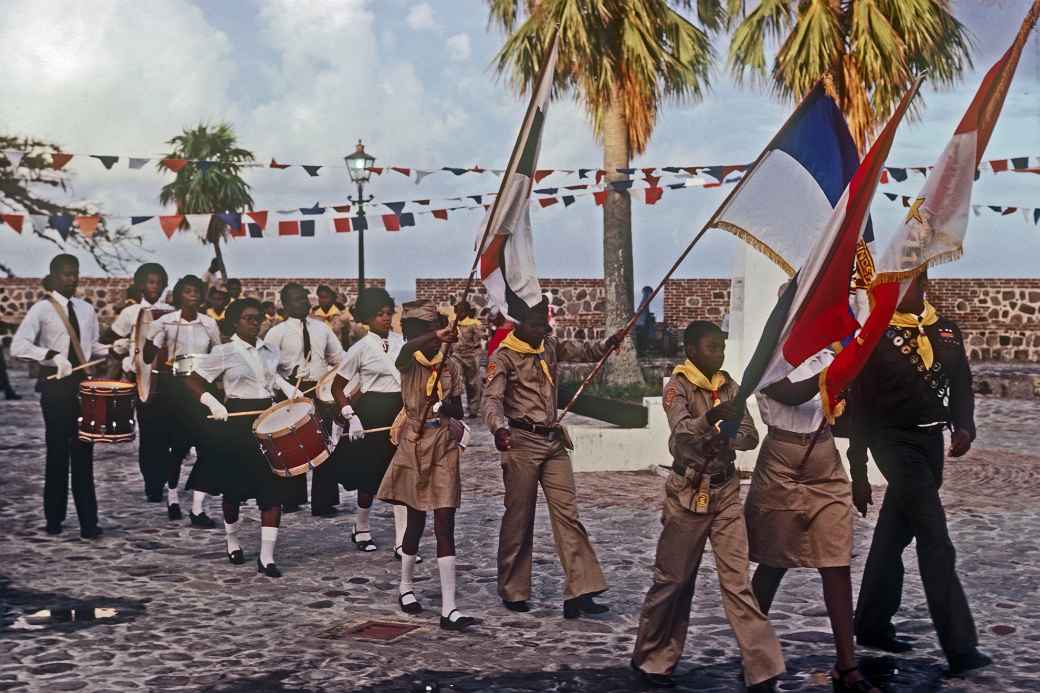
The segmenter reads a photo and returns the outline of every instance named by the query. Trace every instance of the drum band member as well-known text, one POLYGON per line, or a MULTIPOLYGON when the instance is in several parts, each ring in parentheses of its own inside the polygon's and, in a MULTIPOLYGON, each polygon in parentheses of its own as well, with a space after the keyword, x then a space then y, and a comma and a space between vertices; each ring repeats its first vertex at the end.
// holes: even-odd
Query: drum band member
POLYGON ((458 363, 450 360, 442 366, 442 345, 455 340, 450 328, 441 326, 440 315, 432 303, 420 300, 402 305, 402 330, 407 340, 395 362, 401 372, 405 419, 398 432, 398 448, 377 494, 381 500, 407 508, 407 526, 401 551, 401 579, 399 589, 399 604, 404 613, 415 614, 423 610, 415 595, 413 579, 419 543, 428 513, 433 512, 442 600, 440 626, 448 630, 462 630, 476 621, 462 614, 456 605, 456 559, 454 535, 455 513, 461 502, 461 487, 459 467, 460 444, 465 444, 461 396, 463 389, 462 373, 458 363), (433 418, 426 412, 431 399, 435 402, 429 409, 433 418), (439 367, 443 369, 438 380, 436 371, 439 367))
MULTIPOLYGON (((396 365, 397 358, 404 344, 403 336, 391 329, 395 303, 383 288, 369 287, 360 292, 352 314, 368 325, 369 332, 349 349, 333 383, 333 395, 340 409, 336 420, 349 434, 341 440, 334 453, 334 460, 341 483, 346 490, 357 490, 357 514, 351 538, 358 551, 376 551, 370 528, 370 510, 379 486, 395 452, 387 430, 366 435, 364 429, 390 427, 402 408, 401 375, 396 365)), ((394 552, 399 558, 407 520, 407 512, 404 506, 394 505, 395 531, 394 552)))
POLYGON ((45 284, 49 291, 44 298, 31 307, 14 335, 11 351, 13 357, 34 361, 41 365, 37 389, 41 396, 41 407, 45 425, 46 459, 44 490, 44 510, 47 534, 60 534, 66 514, 70 473, 73 497, 80 525, 81 538, 90 539, 100 538, 93 470, 93 444, 80 441, 78 435, 78 420, 80 415, 79 384, 88 377, 83 369, 74 370, 92 358, 108 355, 109 347, 100 343, 100 328, 94 308, 87 302, 75 296, 79 280, 79 263, 75 256, 60 253, 51 260, 45 284))
MULTIPOLYGON (((185 275, 175 284, 172 294, 172 302, 175 310, 160 317, 153 323, 152 340, 145 353, 146 360, 150 363, 157 361, 159 386, 158 397, 164 402, 168 417, 170 455, 168 477, 174 481, 179 478, 181 465, 191 449, 195 447, 197 460, 203 453, 201 433, 204 427, 205 409, 199 404, 198 399, 186 385, 187 378, 194 370, 194 363, 222 342, 217 321, 199 311, 206 291, 204 282, 194 275, 185 275)), ((192 491, 192 504, 189 514, 191 526, 204 529, 215 528, 215 523, 205 512, 205 491, 193 489, 190 476, 186 488, 192 491)))
POLYGON ((759 442, 753 420, 733 398, 740 387, 721 367, 725 356, 725 340, 720 328, 709 321, 692 321, 683 333, 687 360, 675 368, 664 392, 663 402, 670 429, 669 447, 675 461, 666 483, 662 525, 654 566, 654 581, 644 600, 631 666, 648 684, 673 688, 672 674, 684 650, 696 580, 706 543, 710 539, 718 576, 723 607, 742 654, 745 683, 749 691, 775 691, 774 679, 786 670, 777 636, 755 600, 748 581, 748 543, 740 500, 740 481, 734 465, 734 450, 752 450, 759 442), (731 440, 716 428, 721 420, 740 420, 737 435, 731 440))
POLYGON ((222 495, 228 558, 232 564, 244 564, 244 553, 239 540, 240 504, 247 499, 255 499, 261 512, 261 548, 257 560, 257 573, 276 578, 282 574, 273 560, 280 522, 282 504, 292 500, 294 490, 291 480, 273 474, 251 431, 258 414, 231 417, 230 413, 264 411, 272 406, 275 394, 279 391, 289 398, 295 388, 277 374, 278 350, 258 338, 262 317, 261 304, 255 299, 245 297, 228 306, 226 321, 235 328, 231 339, 200 358, 186 384, 214 419, 210 426, 204 450, 193 471, 190 482, 193 488, 215 495, 222 495), (206 388, 218 379, 222 381, 227 398, 225 406, 206 388))
POLYGON ((483 351, 483 325, 476 317, 474 307, 467 302, 460 302, 454 306, 458 323, 458 340, 452 351, 452 355, 462 369, 467 402, 467 411, 470 418, 479 416, 483 380, 481 374, 480 358, 483 351))
POLYGON ((607 612, 609 607, 594 602, 593 597, 607 590, 607 585, 587 532, 578 517, 575 486, 566 430, 557 423, 557 366, 560 361, 595 361, 621 341, 617 334, 600 343, 559 341, 549 335, 548 303, 544 301, 521 312, 519 324, 506 335, 489 361, 482 407, 483 420, 494 436, 496 448, 500 451, 505 494, 505 510, 501 522, 498 556, 498 590, 506 609, 527 612, 531 581, 534 517, 539 484, 546 498, 558 554, 566 575, 564 618, 607 612))
POLYGON ((855 615, 855 633, 859 644, 898 653, 911 649, 911 643, 897 638, 892 619, 900 608, 904 575, 902 553, 914 540, 928 608, 952 676, 989 665, 992 660, 977 649, 978 638, 975 623, 956 569, 956 557, 939 491, 942 484, 944 463, 944 429, 951 429, 949 456, 961 457, 969 451, 976 434, 972 377, 960 330, 953 321, 940 315, 926 299, 927 276, 924 272, 911 283, 888 328, 853 385, 849 403, 852 420, 849 459, 852 471, 854 502, 864 515, 872 499, 866 471, 867 448, 888 482, 864 570, 855 615))
MULTIPOLYGON (((280 299, 287 318, 270 329, 264 341, 277 348, 279 353, 278 373, 292 384, 299 382, 300 392, 311 391, 310 397, 315 403, 316 411, 327 434, 331 434, 331 425, 336 412, 334 407, 318 401, 316 389, 318 383, 330 369, 339 367, 347 357, 339 340, 326 323, 309 316, 311 309, 308 292, 301 284, 290 283, 281 288, 280 299)), ((313 516, 330 517, 336 514, 335 506, 339 503, 339 485, 334 464, 321 464, 314 470, 311 487, 311 511, 313 516)), ((304 491, 306 498, 306 476, 300 476, 304 491)))

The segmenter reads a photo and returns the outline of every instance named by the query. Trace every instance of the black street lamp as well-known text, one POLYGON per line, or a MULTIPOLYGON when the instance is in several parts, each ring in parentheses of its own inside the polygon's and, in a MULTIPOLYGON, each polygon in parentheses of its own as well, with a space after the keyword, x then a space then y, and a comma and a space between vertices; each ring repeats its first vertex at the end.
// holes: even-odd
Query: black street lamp
MULTIPOLYGON (((371 177, 371 169, 376 159, 366 152, 360 138, 353 153, 345 157, 348 173, 352 181, 357 184, 357 198, 348 198, 348 200, 358 206, 358 216, 364 218, 364 204, 372 200, 374 196, 364 197, 364 185, 371 177)), ((358 231, 359 235, 358 258, 358 295, 365 288, 364 239, 364 224, 358 231)))

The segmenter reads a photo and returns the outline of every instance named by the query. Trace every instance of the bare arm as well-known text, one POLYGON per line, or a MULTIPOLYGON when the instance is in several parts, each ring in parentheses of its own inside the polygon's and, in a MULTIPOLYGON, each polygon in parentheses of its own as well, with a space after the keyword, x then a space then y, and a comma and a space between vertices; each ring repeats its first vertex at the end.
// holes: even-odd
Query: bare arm
POLYGON ((818 377, 814 376, 808 379, 792 383, 786 378, 763 389, 763 392, 771 398, 785 405, 796 406, 803 404, 813 399, 819 392, 819 382, 818 377))

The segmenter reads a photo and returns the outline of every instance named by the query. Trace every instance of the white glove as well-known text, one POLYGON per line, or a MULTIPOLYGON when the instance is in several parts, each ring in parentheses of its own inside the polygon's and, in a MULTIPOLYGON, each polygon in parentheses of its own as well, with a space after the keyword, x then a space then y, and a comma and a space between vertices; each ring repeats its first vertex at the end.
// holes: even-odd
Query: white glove
POLYGON ((208 408, 213 419, 219 421, 227 421, 229 417, 229 413, 225 406, 218 401, 212 394, 207 392, 200 397, 200 403, 208 408))
POLYGON ((72 373, 72 366, 67 357, 61 354, 57 354, 52 358, 52 362, 57 369, 57 379, 62 379, 68 376, 72 373))
POLYGON ((287 399, 292 399, 299 394, 296 388, 290 383, 283 378, 278 377, 276 383, 287 399))
POLYGON ((111 346, 111 351, 118 355, 124 355, 129 353, 130 340, 127 338, 121 338, 114 341, 111 346))
POLYGON ((442 401, 438 401, 431 407, 431 415, 438 415, 442 405, 442 401))
POLYGON ((351 442, 362 439, 365 435, 363 425, 360 419, 349 404, 342 408, 341 413, 342 418, 348 420, 348 437, 351 442))

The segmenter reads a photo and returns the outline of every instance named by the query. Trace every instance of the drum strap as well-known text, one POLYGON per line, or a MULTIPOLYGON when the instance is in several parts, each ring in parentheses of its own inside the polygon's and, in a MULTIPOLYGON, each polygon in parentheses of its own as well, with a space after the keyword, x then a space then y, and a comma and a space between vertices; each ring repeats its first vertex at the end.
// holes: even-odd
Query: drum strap
POLYGON ((85 364, 88 362, 83 351, 79 336, 70 323, 69 318, 64 307, 49 294, 46 298, 51 304, 61 319, 69 335, 71 345, 80 363, 85 364))

